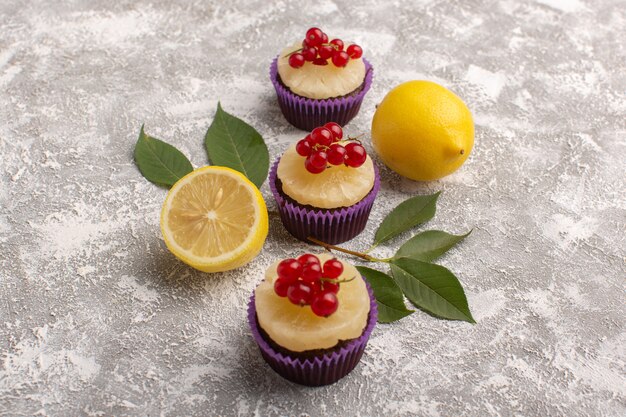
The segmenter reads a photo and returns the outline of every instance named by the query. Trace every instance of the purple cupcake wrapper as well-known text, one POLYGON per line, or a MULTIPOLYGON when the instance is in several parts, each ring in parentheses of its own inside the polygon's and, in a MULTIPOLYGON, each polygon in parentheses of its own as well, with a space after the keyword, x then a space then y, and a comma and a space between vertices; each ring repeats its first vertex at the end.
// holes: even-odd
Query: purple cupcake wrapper
POLYGON ((295 94, 278 81, 277 57, 270 66, 270 78, 275 88, 281 110, 288 122, 299 129, 310 131, 319 126, 332 121, 344 126, 357 115, 364 97, 371 85, 373 76, 373 68, 367 60, 363 59, 366 71, 365 79, 360 92, 354 95, 339 98, 321 99, 312 99, 295 94))
POLYGON ((310 236, 329 244, 338 244, 350 240, 362 232, 366 225, 374 201, 380 187, 378 168, 374 165, 375 176, 373 188, 362 200, 351 206, 333 210, 323 209, 312 209, 288 200, 278 191, 276 183, 277 179, 277 169, 279 161, 277 159, 270 172, 269 185, 277 204, 282 223, 293 236, 303 241, 311 243, 306 239, 310 236))
POLYGON ((248 321, 254 338, 258 345, 264 359, 274 371, 290 381, 309 386, 318 386, 332 384, 345 376, 355 368, 361 358, 377 320, 378 315, 377 304, 372 290, 369 284, 365 282, 370 298, 370 311, 365 329, 361 336, 348 342, 345 346, 329 354, 317 357, 303 359, 284 355, 272 348, 260 333, 256 317, 255 298, 254 292, 248 306, 248 321))

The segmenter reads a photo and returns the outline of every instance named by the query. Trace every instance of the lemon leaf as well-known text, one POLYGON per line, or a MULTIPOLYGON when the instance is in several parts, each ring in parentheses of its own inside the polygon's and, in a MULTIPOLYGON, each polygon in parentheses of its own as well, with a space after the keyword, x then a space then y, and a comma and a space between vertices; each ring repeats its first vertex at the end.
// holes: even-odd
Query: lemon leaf
POLYGON ((470 311, 464 291, 460 283, 454 274, 443 266, 406 258, 391 260, 391 267, 394 280, 402 290, 411 303, 435 316, 451 320, 460 320, 475 323, 470 311))
POLYGON ((260 189, 269 172, 269 154, 268 149, 261 135, 251 126, 242 120, 224 111, 219 101, 214 119, 205 136, 205 146, 210 162, 214 165, 226 166, 242 173, 260 189))
POLYGON ((397 236, 402 233, 420 224, 429 220, 435 215, 436 205, 440 192, 434 194, 422 196, 415 196, 403 202, 388 214, 382 222, 375 235, 374 247, 397 236))
POLYGON ((429 230, 420 233, 414 236, 403 244, 392 258, 397 259, 404 257, 410 258, 426 262, 431 262, 446 252, 451 248, 470 234, 471 230, 463 235, 454 235, 438 230, 429 230))
POLYGON ((170 187, 187 174, 193 171, 193 167, 188 159, 177 149, 173 146, 160 140, 145 134, 143 124, 134 150, 134 160, 141 173, 145 178, 154 183, 161 186, 170 187))
POLYGON ((372 288, 377 302, 378 310, 378 322, 383 323, 388 323, 396 321, 413 313, 415 311, 407 309, 404 303, 404 297, 401 290, 390 276, 377 270, 362 266, 356 266, 359 273, 365 278, 372 288))

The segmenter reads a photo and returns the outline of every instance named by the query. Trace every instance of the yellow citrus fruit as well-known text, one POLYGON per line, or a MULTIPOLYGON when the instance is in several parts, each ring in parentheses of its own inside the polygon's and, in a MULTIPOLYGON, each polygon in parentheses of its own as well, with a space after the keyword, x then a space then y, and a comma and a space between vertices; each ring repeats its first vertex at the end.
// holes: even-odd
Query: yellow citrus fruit
POLYGON ((268 215, 266 206, 259 189, 241 173, 230 168, 215 166, 208 166, 196 170, 188 174, 175 183, 170 190, 162 207, 160 225, 165 242, 169 250, 177 257, 192 267, 205 272, 219 272, 233 269, 245 265, 258 255, 264 244, 268 231, 268 215))
POLYGON ((463 101, 452 92, 440 85, 429 81, 409 81, 398 86, 389 92, 377 108, 372 123, 372 142, 375 150, 386 165, 399 174, 414 180, 424 181, 438 179, 455 171, 464 163, 472 150, 474 139, 474 125, 471 113, 463 101))

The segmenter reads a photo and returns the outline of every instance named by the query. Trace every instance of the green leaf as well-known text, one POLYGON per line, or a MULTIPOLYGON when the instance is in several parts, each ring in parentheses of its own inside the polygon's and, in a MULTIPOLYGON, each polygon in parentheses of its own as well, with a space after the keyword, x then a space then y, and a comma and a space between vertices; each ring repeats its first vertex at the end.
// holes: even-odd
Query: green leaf
POLYGON ((390 276, 379 271, 367 267, 357 266, 359 272, 369 283, 374 293, 377 302, 378 310, 378 322, 385 323, 389 323, 400 319, 413 313, 415 311, 407 309, 404 303, 404 297, 400 289, 390 276))
POLYGON ((143 176, 150 181, 158 185, 163 186, 170 187, 185 175, 193 171, 193 167, 188 159, 177 149, 173 146, 145 134, 143 124, 134 150, 134 156, 135 162, 143 176))
POLYGON ((416 306, 438 317, 453 320, 460 320, 475 323, 468 306, 467 300, 461 284, 452 272, 441 266, 407 258, 400 258, 391 262, 391 267, 394 279, 409 300, 416 306))
POLYGON ((384 218, 375 235, 374 247, 418 225, 429 220, 434 216, 436 209, 436 202, 441 192, 430 195, 413 197, 403 202, 384 218))
POLYGON ((223 110, 219 101, 215 117, 205 136, 205 145, 211 164, 229 167, 242 173, 260 189, 267 176, 269 168, 269 154, 268 149, 262 137, 254 128, 238 118, 229 114, 223 110))
POLYGON ((420 233, 414 236, 402 245, 396 253, 393 259, 405 257, 427 262, 431 262, 446 252, 457 243, 469 235, 471 231, 463 235, 454 235, 438 230, 429 230, 420 233))

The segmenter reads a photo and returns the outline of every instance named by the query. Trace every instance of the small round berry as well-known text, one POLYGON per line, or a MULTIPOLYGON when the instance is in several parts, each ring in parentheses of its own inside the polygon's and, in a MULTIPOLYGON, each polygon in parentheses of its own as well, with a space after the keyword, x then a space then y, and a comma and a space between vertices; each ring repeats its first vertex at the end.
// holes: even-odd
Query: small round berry
POLYGON ((309 263, 302 267, 302 271, 301 275, 303 280, 309 282, 318 281, 322 276, 322 268, 319 263, 309 263))
POLYGON ((323 66, 328 65, 328 61, 327 60, 320 57, 318 57, 312 62, 314 65, 323 66))
POLYGON ((353 142, 346 145, 347 156, 345 162, 347 166, 354 167, 360 167, 366 161, 367 155, 365 148, 361 145, 357 143, 353 142))
POLYGON ((311 308, 314 314, 323 317, 327 317, 334 313, 337 309, 339 304, 338 299, 335 293, 327 291, 323 291, 314 295, 311 301, 311 308))
POLYGON ((326 165, 320 166, 313 166, 311 160, 311 156, 310 156, 306 158, 305 163, 305 169, 309 172, 313 174, 318 174, 322 172, 327 168, 326 165))
POLYGON ((312 139, 310 134, 307 134, 307 136, 305 136, 304 140, 310 144, 312 148, 315 144, 315 143, 312 139))
POLYGON ((332 60, 333 64, 337 67, 345 67, 348 63, 350 58, 348 54, 344 51, 336 51, 333 55, 332 60))
POLYGON ((358 59, 362 56, 363 52, 362 48, 359 45, 353 44, 346 49, 346 51, 350 58, 354 59, 358 59))
POLYGON ((302 272, 302 267, 296 259, 290 258, 282 261, 278 264, 277 269, 278 276, 281 278, 284 278, 292 282, 299 278, 302 272))
POLYGON ((323 291, 325 291, 332 292, 336 294, 339 292, 340 286, 338 282, 323 281, 322 285, 323 291))
POLYGON ((332 46, 328 45, 324 45, 319 47, 319 57, 323 59, 328 59, 332 57, 335 51, 335 50, 332 46))
POLYGON ((292 281, 290 281, 284 278, 280 277, 274 281, 274 290, 277 295, 281 297, 286 297, 288 292, 289 287, 292 283, 292 281))
POLYGON ((299 68, 303 66, 305 62, 305 59, 303 55, 299 53, 295 53, 290 56, 288 61, 290 66, 293 68, 299 68))
POLYGON ((316 281, 307 282, 312 285, 313 291, 313 296, 315 296, 315 294, 322 292, 322 285, 323 285, 321 280, 314 280, 316 281))
POLYGON ((339 144, 335 143, 330 146, 330 148, 327 152, 327 159, 330 164, 335 165, 340 165, 344 164, 347 152, 345 148, 339 144))
POLYGON ((287 296, 290 301, 294 304, 302 306, 306 305, 310 303, 313 296, 313 288, 311 284, 307 282, 301 281, 297 281, 289 285, 287 292, 287 296))
POLYGON ((302 47, 305 48, 311 47, 311 46, 308 42, 306 38, 304 39, 303 39, 302 43, 302 47))
POLYGON ((303 266, 304 266, 310 263, 315 263, 320 264, 320 261, 318 257, 312 254, 303 254, 297 258, 298 262, 303 266))
POLYGON ((296 145, 296 149, 297 153, 301 156, 305 156, 305 157, 310 155, 312 151, 312 147, 310 143, 305 139, 301 139, 303 140, 298 141, 296 145))
POLYGON ((327 153, 324 151, 313 151, 309 157, 307 158, 310 159, 310 163, 313 167, 318 168, 326 168, 327 166, 327 153))
POLYGON ((323 43, 323 33, 319 28, 313 27, 306 32, 306 34, 305 39, 309 47, 310 46, 317 46, 323 43))
POLYGON ((328 278, 335 279, 339 277, 343 272, 344 267, 342 263, 338 259, 333 258, 326 261, 323 266, 323 276, 328 278))
POLYGON ((330 44, 334 46, 337 51, 342 51, 344 47, 344 42, 340 39, 334 39, 330 41, 330 44))
POLYGON ((301 53, 306 61, 308 62, 312 62, 317 58, 318 52, 317 48, 313 47, 304 47, 301 53))
POLYGON ((322 43, 326 44, 328 43, 329 39, 326 33, 323 32, 322 35, 322 43))
POLYGON ((324 125, 324 127, 330 130, 333 135, 333 141, 338 141, 342 139, 343 135, 343 131, 340 125, 334 122, 329 122, 324 125))
POLYGON ((328 129, 324 127, 316 127, 311 133, 311 138, 314 143, 325 146, 329 146, 333 141, 333 133, 328 129))

